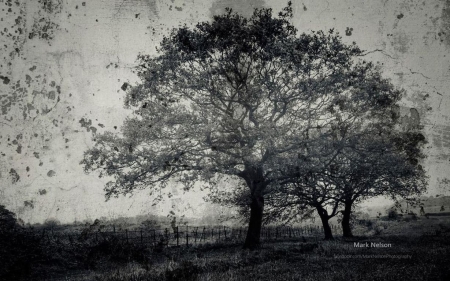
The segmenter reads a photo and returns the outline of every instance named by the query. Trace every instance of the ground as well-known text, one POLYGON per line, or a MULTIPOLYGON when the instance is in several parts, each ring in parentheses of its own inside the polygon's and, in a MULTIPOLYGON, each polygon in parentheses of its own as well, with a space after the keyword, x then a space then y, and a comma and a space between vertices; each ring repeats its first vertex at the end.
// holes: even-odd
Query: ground
POLYGON ((384 220, 374 220, 355 227, 356 238, 344 239, 338 235, 334 241, 325 241, 313 239, 265 241, 259 249, 254 251, 242 250, 242 244, 207 244, 196 247, 167 248, 157 252, 149 250, 144 256, 124 263, 113 263, 99 259, 96 268, 92 270, 69 273, 62 277, 45 280, 71 280, 75 281, 90 280, 112 281, 119 280, 139 281, 144 280, 281 280, 444 280, 450 280, 450 229, 449 218, 445 217, 427 219, 418 217, 418 219, 384 220), (390 247, 379 248, 375 247, 354 247, 357 242, 361 244, 381 243, 390 245, 390 247))

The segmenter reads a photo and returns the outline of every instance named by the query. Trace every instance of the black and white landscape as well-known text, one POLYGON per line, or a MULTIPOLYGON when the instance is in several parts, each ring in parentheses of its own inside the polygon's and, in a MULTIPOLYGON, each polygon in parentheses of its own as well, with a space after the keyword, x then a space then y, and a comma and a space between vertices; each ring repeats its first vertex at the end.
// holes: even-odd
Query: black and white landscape
POLYGON ((234 1, 91 0, 87 1, 52 0, 0 0, 3 60, 0 64, 0 280, 450 280, 450 191, 449 96, 450 2, 446 1, 290 1, 285 3, 270 0, 234 1))

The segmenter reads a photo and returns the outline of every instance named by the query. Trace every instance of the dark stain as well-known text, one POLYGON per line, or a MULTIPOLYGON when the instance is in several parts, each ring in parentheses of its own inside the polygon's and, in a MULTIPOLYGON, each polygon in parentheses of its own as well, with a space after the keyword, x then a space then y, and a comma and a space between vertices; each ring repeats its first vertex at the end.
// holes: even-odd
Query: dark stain
POLYGON ((27 172, 31 171, 30 170, 29 166, 27 166, 26 169, 27 172))
POLYGON ((402 19, 404 16, 401 12, 398 16, 397 14, 397 19, 402 19))
POLYGON ((22 146, 20 145, 19 144, 16 150, 17 153, 20 154, 21 154, 22 150, 22 146))
POLYGON ((438 34, 440 42, 444 42, 446 39, 446 33, 442 31, 440 32, 438 32, 438 34))
POLYGON ((0 74, 0 79, 3 80, 3 84, 7 84, 6 85, 10 83, 11 80, 7 77, 5 76, 1 76, 0 74))
POLYGON ((12 184, 14 184, 18 182, 19 180, 20 182, 20 177, 16 170, 12 168, 11 168, 9 172, 10 177, 11 175, 12 184))
POLYGON ((351 28, 347 27, 345 31, 346 36, 351 36, 353 31, 353 28, 351 28))
POLYGON ((306 11, 307 11, 307 7, 303 4, 303 10, 306 11))
POLYGON ((30 75, 26 74, 26 78, 25 81, 28 86, 29 88, 32 81, 32 79, 30 75))
POLYGON ((53 170, 49 170, 47 174, 48 177, 52 177, 56 175, 56 172, 53 170))
POLYGON ((40 39, 46 40, 49 44, 54 38, 55 32, 59 29, 59 25, 55 23, 49 18, 42 17, 44 18, 36 19, 32 27, 32 29, 28 37, 30 39, 34 39, 32 38, 37 37, 40 39))
POLYGON ((86 128, 88 132, 90 132, 91 124, 92 126, 92 121, 91 119, 87 120, 86 118, 81 118, 79 121, 79 122, 81 125, 81 127, 86 128))
POLYGON ((123 84, 121 87, 122 90, 125 91, 127 90, 130 85, 126 82, 124 83, 123 84))
POLYGON ((175 9, 178 11, 182 11, 183 10, 182 7, 179 7, 175 6, 175 9))
POLYGON ((41 3, 41 6, 44 11, 50 14, 59 13, 61 12, 62 8, 62 0, 39 0, 39 3, 41 3))
POLYGON ((29 207, 33 209, 34 207, 34 202, 31 200, 27 201, 24 201, 24 205, 25 207, 29 207))
POLYGON ((86 2, 82 2, 82 6, 86 6, 86 2))
POLYGON ((410 112, 409 116, 407 115, 403 116, 400 120, 404 130, 408 131, 412 131, 420 129, 420 116, 418 110, 415 108, 410 108, 410 112))
POLYGON ((450 47, 450 1, 446 0, 448 1, 444 1, 444 7, 441 14, 441 25, 442 31, 441 29, 442 38, 441 42, 445 43, 447 47, 450 47))
POLYGON ((39 195, 43 195, 47 194, 47 191, 44 189, 40 189, 39 191, 39 195))
POLYGON ((40 158, 38 157, 40 157, 38 152, 33 152, 34 157, 38 159, 40 158))

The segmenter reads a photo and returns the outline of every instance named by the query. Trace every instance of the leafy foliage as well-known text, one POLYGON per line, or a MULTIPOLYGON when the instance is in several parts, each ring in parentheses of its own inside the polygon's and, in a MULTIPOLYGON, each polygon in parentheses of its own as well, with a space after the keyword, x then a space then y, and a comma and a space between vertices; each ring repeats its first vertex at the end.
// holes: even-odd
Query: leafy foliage
MULTIPOLYGON (((257 9, 249 20, 228 10, 226 14, 214 17, 212 21, 199 23, 195 28, 182 27, 174 29, 161 43, 156 56, 140 55, 137 71, 142 83, 129 88, 124 104, 134 112, 124 123, 119 134, 108 132, 96 137, 96 146, 85 152, 83 163, 86 172, 99 169, 101 176, 106 175, 115 178, 105 186, 106 198, 132 193, 136 189, 149 188, 152 194, 172 181, 182 182, 188 191, 198 181, 206 182, 211 189, 223 177, 237 179, 248 187, 248 196, 238 192, 240 185, 231 192, 236 203, 249 202, 250 214, 248 239, 258 242, 263 214, 265 197, 271 192, 271 204, 287 199, 284 205, 297 204, 297 209, 303 211, 313 207, 327 216, 325 206, 332 204, 331 216, 335 216, 342 197, 354 199, 370 197, 377 193, 384 194, 389 185, 407 186, 407 176, 390 182, 383 179, 390 171, 390 165, 377 164, 382 161, 402 164, 403 154, 407 154, 412 165, 417 165, 420 151, 417 147, 423 140, 420 134, 412 134, 407 138, 398 134, 390 134, 397 124, 399 115, 397 104, 403 93, 382 77, 380 66, 363 60, 364 52, 354 44, 346 45, 334 30, 298 34, 297 29, 288 21, 292 16, 291 2, 274 18, 271 9, 257 9), (350 187, 357 197, 350 195, 346 188, 356 180, 357 184, 350 187), (392 152, 394 142, 402 157, 392 152), (378 183, 373 188, 368 186, 374 181, 378 183)), ((413 170, 399 164, 396 173, 407 174, 413 170)), ((282 214, 290 217, 289 211, 282 214)))
POLYGON ((248 19, 232 13, 214 17, 214 21, 200 23, 192 30, 186 27, 175 29, 161 44, 158 57, 139 56, 140 66, 138 72, 143 82, 133 87, 127 94, 125 105, 134 109, 134 115, 128 118, 122 127, 122 134, 118 135, 108 132, 97 137, 96 146, 86 152, 83 162, 86 171, 100 169, 102 175, 114 176, 115 180, 109 183, 105 189, 107 197, 130 193, 136 188, 155 188, 156 183, 166 183, 171 179, 177 179, 189 187, 197 180, 215 181, 218 173, 242 178, 248 185, 256 175, 262 178, 262 190, 269 184, 278 180, 277 168, 290 162, 292 155, 303 154, 305 145, 328 133, 318 129, 330 126, 339 119, 329 113, 330 109, 344 105, 347 98, 357 98, 360 108, 367 108, 373 103, 389 103, 390 95, 373 95, 383 86, 376 83, 377 75, 372 64, 360 64, 354 69, 352 58, 363 53, 356 45, 348 46, 342 43, 341 37, 332 30, 327 33, 321 31, 297 36, 297 31, 288 21, 293 9, 289 5, 276 19, 270 9, 256 10, 252 18, 248 19), (361 76, 368 80, 367 84, 358 87, 361 76), (314 129, 317 135, 308 138, 304 137, 314 129))

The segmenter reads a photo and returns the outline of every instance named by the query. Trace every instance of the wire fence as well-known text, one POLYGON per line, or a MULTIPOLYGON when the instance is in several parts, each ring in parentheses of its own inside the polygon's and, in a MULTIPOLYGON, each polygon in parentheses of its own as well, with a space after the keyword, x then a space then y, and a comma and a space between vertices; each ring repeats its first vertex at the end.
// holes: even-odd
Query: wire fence
MULTIPOLYGON (((65 240, 71 243, 75 241, 82 241, 92 243, 99 243, 103 241, 109 241, 113 240, 119 243, 126 244, 134 244, 145 245, 151 247, 161 247, 192 246, 204 244, 227 243, 227 242, 234 243, 244 242, 247 232, 247 227, 207 226, 180 226, 158 229, 147 229, 117 230, 114 225, 110 230, 94 230, 74 231, 66 233, 49 229, 43 229, 41 234, 42 242, 57 242, 65 240)), ((262 227, 260 237, 262 242, 266 241, 292 239, 313 240, 317 241, 323 237, 323 227, 315 225, 298 227, 284 226, 262 227)), ((335 235, 340 233, 340 227, 336 225, 330 225, 335 235)))

